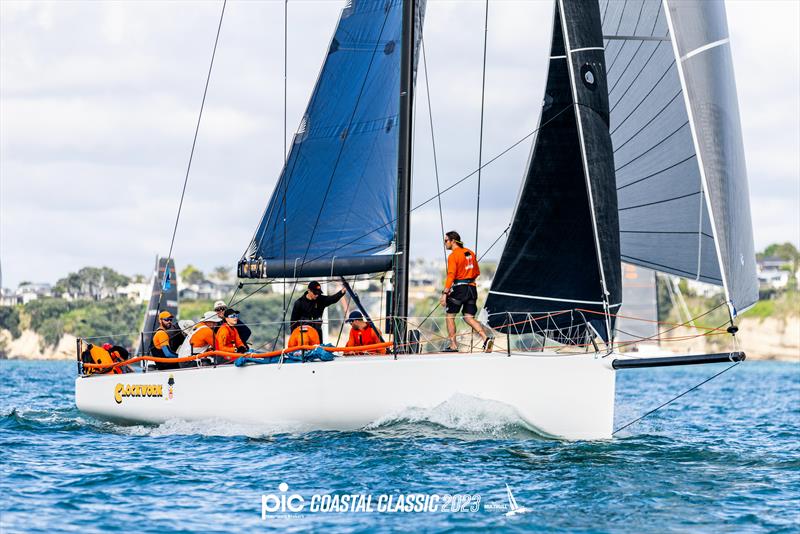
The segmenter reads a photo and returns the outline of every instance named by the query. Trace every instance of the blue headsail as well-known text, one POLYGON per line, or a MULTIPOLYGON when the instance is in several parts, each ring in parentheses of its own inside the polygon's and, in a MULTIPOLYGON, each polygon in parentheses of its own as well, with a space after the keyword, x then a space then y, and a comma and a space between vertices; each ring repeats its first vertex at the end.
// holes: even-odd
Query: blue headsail
MULTIPOLYGON (((395 231, 399 130, 398 126, 400 78, 402 0, 349 0, 343 9, 320 74, 299 128, 293 139, 287 161, 239 271, 242 277, 285 277, 350 275, 390 270, 393 261, 392 247, 395 231)), ((418 8, 418 27, 424 6, 418 8)))

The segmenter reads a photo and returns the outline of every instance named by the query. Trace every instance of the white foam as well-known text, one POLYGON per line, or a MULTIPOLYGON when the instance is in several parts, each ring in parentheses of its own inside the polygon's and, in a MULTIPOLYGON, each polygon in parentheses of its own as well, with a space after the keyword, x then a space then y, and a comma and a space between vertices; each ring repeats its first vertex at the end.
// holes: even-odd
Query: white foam
POLYGON ((506 434, 511 430, 517 430, 522 429, 532 431, 519 415, 514 407, 501 402, 457 394, 446 401, 432 408, 407 408, 389 416, 380 419, 367 426, 366 429, 376 429, 400 423, 431 423, 452 430, 458 430, 470 433, 489 434, 493 435, 506 434))
POLYGON ((213 419, 190 421, 176 419, 167 421, 157 426, 141 426, 120 427, 121 431, 131 435, 156 437, 176 435, 197 435, 227 437, 244 436, 254 438, 269 437, 277 434, 301 432, 307 430, 297 424, 284 423, 271 425, 267 424, 251 424, 234 422, 222 419, 213 419))

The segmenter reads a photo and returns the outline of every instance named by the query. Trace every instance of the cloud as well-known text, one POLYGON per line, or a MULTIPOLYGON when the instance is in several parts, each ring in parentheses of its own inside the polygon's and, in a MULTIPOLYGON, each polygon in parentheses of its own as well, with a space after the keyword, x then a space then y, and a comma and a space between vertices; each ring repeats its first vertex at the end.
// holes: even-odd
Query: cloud
MULTIPOLYGON (((125 273, 150 272, 155 254, 167 254, 221 6, 220 2, 8 2, 0 2, 0 248, 5 286, 13 286, 22 279, 53 280, 81 266, 107 264, 125 273)), ((208 269, 220 264, 233 265, 247 245, 277 179, 283 160, 283 2, 233 2, 227 6, 175 247, 177 261, 208 269)), ((798 241, 798 147, 800 143, 798 5, 793 2, 728 2, 728 10, 749 170, 756 242, 759 248, 772 241, 798 241)), ((444 188, 476 169, 478 164, 483 34, 483 2, 428 1, 425 37, 440 183, 444 188)), ((485 162, 536 128, 548 61, 552 3, 518 0, 490 3, 483 153, 485 162)), ((287 123, 289 137, 299 123, 341 9, 341 1, 289 2, 289 55, 287 123)), ((479 249, 491 243, 508 224, 530 149, 530 139, 482 171, 479 249)), ((436 193, 424 73, 419 70, 417 92, 414 204, 436 193)), ((476 176, 455 188, 442 199, 446 229, 458 228, 468 241, 474 242, 476 176)), ((413 254, 439 258, 440 247, 438 202, 415 211, 412 226, 413 254)), ((489 254, 499 258, 502 241, 489 254)))

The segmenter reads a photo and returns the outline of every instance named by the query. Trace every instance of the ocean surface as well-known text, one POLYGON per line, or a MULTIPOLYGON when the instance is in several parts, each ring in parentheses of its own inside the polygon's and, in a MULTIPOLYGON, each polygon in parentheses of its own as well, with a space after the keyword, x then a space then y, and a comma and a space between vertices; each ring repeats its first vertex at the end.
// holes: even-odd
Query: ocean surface
MULTIPOLYGON (((117 532, 255 532, 273 530, 332 532, 419 531, 680 532, 800 532, 800 363, 746 362, 604 442, 568 442, 540 439, 528 431, 507 411, 474 399, 459 399, 428 411, 415 410, 358 432, 316 432, 297 434, 273 428, 248 427, 217 421, 194 423, 174 421, 158 426, 123 427, 85 417, 73 406, 75 363, 0 361, 0 464, 0 532, 112 531, 117 532), (275 513, 262 520, 262 497, 301 495, 307 503, 315 495, 341 496, 361 493, 373 496, 372 511, 275 513), (398 497, 411 494, 439 495, 459 511, 402 512, 376 511, 379 495, 398 497), (510 514, 506 483, 525 512, 510 514)), ((617 384, 617 428, 725 367, 721 365, 622 371, 617 384)))

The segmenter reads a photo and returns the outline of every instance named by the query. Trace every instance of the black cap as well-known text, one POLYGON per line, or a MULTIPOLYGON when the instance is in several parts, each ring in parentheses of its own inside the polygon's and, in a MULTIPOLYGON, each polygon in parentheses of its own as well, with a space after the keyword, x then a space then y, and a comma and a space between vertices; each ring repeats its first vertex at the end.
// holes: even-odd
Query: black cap
POLYGON ((317 281, 313 281, 308 284, 308 290, 317 295, 320 295, 324 292, 322 292, 320 283, 317 281))
POLYGON ((225 310, 224 315, 226 318, 232 315, 238 315, 240 312, 231 308, 229 308, 225 310))
POLYGON ((366 319, 365 318, 362 312, 358 310, 353 310, 349 315, 346 322, 348 323, 352 323, 353 321, 360 320, 364 321, 366 319))

